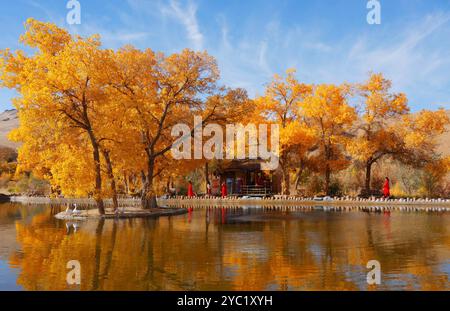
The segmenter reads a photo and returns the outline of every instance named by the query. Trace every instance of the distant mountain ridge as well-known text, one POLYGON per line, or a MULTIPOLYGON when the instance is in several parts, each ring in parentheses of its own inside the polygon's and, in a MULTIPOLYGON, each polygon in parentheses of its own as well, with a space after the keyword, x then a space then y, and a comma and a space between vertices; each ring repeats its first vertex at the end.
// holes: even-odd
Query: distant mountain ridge
MULTIPOLYGON (((0 146, 4 146, 16 149, 20 146, 20 143, 11 142, 7 138, 8 133, 13 129, 19 127, 19 121, 17 111, 18 110, 12 109, 0 113, 0 146)), ((450 156, 450 127, 448 127, 448 131, 443 135, 439 139, 439 147, 438 149, 442 154, 450 156)), ((450 117, 450 110, 446 110, 449 117, 450 117)))

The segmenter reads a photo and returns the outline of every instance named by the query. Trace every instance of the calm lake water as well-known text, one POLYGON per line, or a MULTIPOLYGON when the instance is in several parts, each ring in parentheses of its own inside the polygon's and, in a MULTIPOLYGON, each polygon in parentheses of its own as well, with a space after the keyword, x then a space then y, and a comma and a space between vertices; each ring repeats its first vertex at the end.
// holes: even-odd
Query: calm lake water
POLYGON ((68 224, 53 217, 51 207, 2 204, 0 208, 0 290, 300 290, 450 290, 450 214, 393 212, 389 215, 358 212, 290 211, 275 211, 259 208, 217 209, 194 209, 192 213, 168 218, 148 219, 89 221, 68 224), (366 275, 369 270, 365 266, 369 260, 379 260, 382 269, 381 286, 367 285, 366 275), (70 286, 66 284, 67 264, 71 260, 78 260, 81 265, 81 286, 70 286))

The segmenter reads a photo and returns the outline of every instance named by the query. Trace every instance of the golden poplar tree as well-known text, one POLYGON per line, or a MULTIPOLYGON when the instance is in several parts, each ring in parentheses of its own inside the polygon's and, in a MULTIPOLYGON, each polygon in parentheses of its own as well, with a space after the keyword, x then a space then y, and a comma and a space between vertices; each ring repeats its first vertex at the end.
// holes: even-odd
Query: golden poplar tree
POLYGON ((330 84, 322 84, 314 87, 312 94, 306 97, 300 104, 300 114, 304 117, 309 128, 313 131, 317 147, 312 156, 317 159, 317 166, 320 172, 324 173, 325 187, 325 193, 330 194, 331 173, 341 170, 348 166, 349 162, 346 158, 344 152, 344 148, 348 140, 348 133, 356 118, 356 114, 355 109, 348 104, 347 97, 349 93, 349 89, 347 85, 338 86, 330 84))
MULTIPOLYGON (((163 164, 174 142, 171 132, 172 127, 179 123, 192 124, 194 114, 202 114, 205 110, 205 100, 201 97, 212 93, 215 89, 219 74, 215 59, 210 56, 205 52, 196 52, 186 49, 181 52, 166 56, 161 53, 156 54, 149 49, 141 51, 131 47, 127 47, 117 52, 116 59, 119 65, 112 84, 116 91, 116 98, 127 108, 124 115, 127 119, 126 125, 129 129, 131 141, 136 142, 134 163, 135 170, 139 171, 142 183, 141 199, 143 208, 156 207, 156 194, 154 182, 155 177, 160 175, 168 167, 163 164)), ((202 119, 207 122, 210 115, 205 115, 202 119)), ((211 110, 209 114, 215 114, 211 110)))
POLYGON ((272 81, 267 85, 264 96, 259 97, 255 99, 256 104, 256 108, 255 112, 263 118, 258 122, 272 123, 276 123, 280 125, 280 151, 279 162, 283 176, 282 187, 283 194, 290 195, 290 171, 294 168, 298 166, 298 160, 303 157, 312 145, 312 133, 298 113, 298 107, 300 102, 311 93, 312 86, 299 82, 295 76, 296 71, 293 69, 288 69, 285 77, 275 75, 272 81))
POLYGON ((404 93, 391 93, 392 83, 381 74, 372 74, 365 83, 356 86, 364 101, 361 107, 361 112, 355 127, 354 137, 349 142, 347 149, 354 159, 363 163, 365 168, 365 178, 364 193, 371 194, 371 174, 373 165, 384 158, 389 157, 407 165, 413 165, 417 167, 423 167, 434 161, 438 161, 437 146, 436 138, 445 131, 445 127, 448 123, 447 115, 442 109, 435 112, 424 110, 416 114, 410 113, 407 97, 404 93))
POLYGON ((391 81, 384 78, 382 74, 372 74, 366 83, 357 85, 357 89, 364 100, 361 106, 361 115, 355 127, 355 136, 350 142, 348 146, 348 150, 355 160, 362 162, 365 168, 365 179, 364 192, 370 194, 371 173, 373 165, 379 161, 385 156, 403 153, 401 139, 397 132, 395 125, 400 121, 402 116, 406 115, 409 111, 406 95, 402 93, 390 93, 391 81))
MULTIPOLYGON (((94 176, 94 185, 91 193, 96 201, 100 214, 104 213, 101 165, 101 142, 104 138, 100 129, 104 120, 102 112, 106 111, 107 96, 104 86, 103 75, 109 65, 112 51, 100 49, 100 42, 96 36, 84 39, 78 36, 73 37, 66 31, 52 24, 29 19, 26 24, 26 32, 21 38, 22 43, 36 50, 33 55, 28 56, 22 51, 18 51, 14 54, 7 50, 2 52, 1 81, 4 86, 16 89, 20 95, 15 104, 19 112, 21 126, 13 136, 20 139, 24 144, 18 153, 33 152, 32 145, 50 154, 58 152, 61 144, 68 147, 65 153, 50 158, 60 158, 65 154, 68 160, 86 157, 85 175, 94 176), (29 135, 26 123, 30 121, 30 115, 45 121, 44 125, 32 130, 34 135, 29 135), (39 146, 35 143, 37 138, 40 142, 39 146), (92 157, 87 160, 86 153, 92 157), (70 139, 69 145, 65 139, 70 139)), ((65 161, 53 162, 56 167, 65 161)), ((20 158, 32 157, 31 153, 20 158)), ((57 180, 59 176, 53 176, 53 180, 57 180)))

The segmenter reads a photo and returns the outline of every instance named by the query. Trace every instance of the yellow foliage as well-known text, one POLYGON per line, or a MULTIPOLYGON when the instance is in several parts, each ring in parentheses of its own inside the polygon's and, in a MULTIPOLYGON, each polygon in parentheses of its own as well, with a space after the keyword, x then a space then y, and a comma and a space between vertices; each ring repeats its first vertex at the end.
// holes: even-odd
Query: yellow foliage
POLYGON ((344 169, 348 165, 348 161, 344 156, 343 149, 347 143, 346 132, 349 131, 353 123, 356 119, 356 110, 347 103, 348 88, 344 86, 329 85, 323 84, 315 87, 312 94, 303 100, 299 106, 300 112, 306 120, 307 125, 313 132, 316 141, 318 145, 318 154, 316 154, 319 166, 319 170, 326 175, 326 187, 329 187, 330 176, 331 172, 344 169))
POLYGON ((402 197, 406 196, 406 194, 403 190, 400 184, 400 183, 397 182, 391 187, 390 192, 392 196, 397 197, 402 197))
POLYGON ((384 78, 382 74, 372 74, 366 82, 357 86, 360 93, 364 100, 361 117, 358 121, 357 126, 356 137, 349 142, 348 149, 349 153, 356 159, 365 163, 370 163, 375 162, 385 154, 393 152, 395 148, 400 145, 399 141, 400 137, 397 135, 395 125, 398 121, 397 119, 409 112, 406 95, 402 93, 394 94, 390 94, 391 82, 384 78))
POLYGON ((280 165, 284 176, 283 183, 283 193, 289 194, 289 170, 297 168, 301 159, 306 157, 306 153, 313 146, 314 140, 312 131, 308 127, 299 114, 298 107, 299 103, 307 96, 311 93, 312 87, 313 86, 301 83, 295 78, 296 69, 287 69, 285 78, 275 74, 273 79, 266 88, 264 96, 259 97, 255 99, 256 111, 253 121, 257 123, 276 123, 280 125, 280 165))
POLYGON ((436 111, 422 110, 417 115, 413 116, 408 115, 403 119, 402 130, 407 148, 420 149, 426 149, 431 150, 435 149, 436 141, 437 137, 445 132, 446 126, 450 124, 450 121, 445 110, 443 108, 436 111))

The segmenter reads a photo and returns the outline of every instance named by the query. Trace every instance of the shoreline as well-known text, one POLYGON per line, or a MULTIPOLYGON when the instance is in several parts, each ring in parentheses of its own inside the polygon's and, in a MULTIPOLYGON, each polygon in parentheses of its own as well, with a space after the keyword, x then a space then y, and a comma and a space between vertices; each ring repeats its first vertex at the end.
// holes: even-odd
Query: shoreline
MULTIPOLYGON (((189 198, 184 196, 180 196, 172 198, 163 198, 159 197, 157 201, 160 206, 183 207, 198 206, 219 207, 248 205, 253 206, 302 206, 306 205, 313 206, 335 206, 339 207, 350 206, 354 207, 359 206, 371 206, 398 207, 403 206, 423 209, 444 208, 450 212, 450 199, 381 199, 345 198, 329 198, 324 200, 320 200, 312 198, 288 197, 280 195, 268 198, 245 198, 229 197, 225 198, 215 197, 189 198)), ((39 197, 17 196, 11 196, 9 201, 13 203, 32 204, 59 204, 63 205, 68 204, 76 204, 80 206, 90 206, 95 207, 95 200, 87 198, 57 198, 39 197)), ((124 208, 140 208, 140 198, 119 198, 119 209, 124 208)), ((105 206, 112 206, 112 199, 104 199, 105 206)))
POLYGON ((399 212, 427 212, 450 213, 450 202, 410 202, 388 201, 381 202, 344 200, 334 201, 294 200, 250 199, 242 199, 235 200, 223 199, 186 199, 182 200, 174 199, 166 199, 162 200, 166 205, 181 208, 209 208, 213 205, 215 209, 224 207, 228 208, 251 207, 260 207, 266 209, 277 211, 296 210, 310 211, 317 210, 343 212, 357 211, 373 213, 398 211, 399 212))
MULTIPOLYGON (((52 198, 48 197, 32 196, 10 196, 8 201, 4 201, 6 202, 26 204, 38 204, 47 205, 58 204, 62 205, 69 204, 76 204, 80 206, 95 206, 96 204, 95 200, 90 198, 52 198)), ((119 198, 119 207, 132 206, 140 206, 140 199, 128 198, 119 198)), ((112 206, 112 199, 103 199, 105 206, 112 206)))
POLYGON ((292 198, 262 198, 258 199, 238 198, 181 198, 159 199, 158 202, 162 202, 166 205, 172 206, 185 205, 217 205, 221 206, 238 205, 268 206, 273 205, 294 206, 299 205, 322 206, 415 206, 424 208, 441 207, 450 208, 450 200, 438 199, 432 201, 418 200, 405 200, 407 199, 391 200, 350 199, 340 198, 342 199, 320 200, 315 200, 311 198, 292 198))

